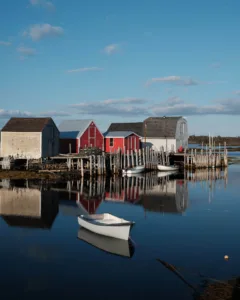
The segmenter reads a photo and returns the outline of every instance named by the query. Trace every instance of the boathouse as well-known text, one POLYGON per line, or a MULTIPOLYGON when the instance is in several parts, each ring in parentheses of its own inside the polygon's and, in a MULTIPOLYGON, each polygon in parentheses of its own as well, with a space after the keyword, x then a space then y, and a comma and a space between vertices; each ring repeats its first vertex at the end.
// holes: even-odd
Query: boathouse
POLYGON ((135 150, 139 150, 140 148, 140 139, 141 137, 135 133, 131 131, 111 131, 104 134, 105 139, 104 144, 105 142, 105 152, 107 152, 111 153, 120 149, 123 153, 126 151, 135 150))
POLYGON ((85 119, 80 120, 66 120, 59 124, 60 138, 60 153, 79 153, 80 149, 92 147, 103 149, 104 145, 104 139, 103 135, 96 125, 93 120, 85 119))
POLYGON ((59 150, 59 132, 52 118, 11 118, 1 130, 1 156, 4 157, 12 156, 13 158, 26 159, 39 159, 39 158, 57 155, 59 150))
POLYGON ((160 150, 161 147, 163 147, 164 151, 168 151, 177 152, 181 147, 185 148, 188 147, 188 127, 187 120, 182 117, 167 117, 150 117, 146 119, 142 122, 134 123, 112 123, 106 132, 130 131, 134 132, 140 136, 140 140, 142 147, 147 146, 151 147, 154 150, 160 150))

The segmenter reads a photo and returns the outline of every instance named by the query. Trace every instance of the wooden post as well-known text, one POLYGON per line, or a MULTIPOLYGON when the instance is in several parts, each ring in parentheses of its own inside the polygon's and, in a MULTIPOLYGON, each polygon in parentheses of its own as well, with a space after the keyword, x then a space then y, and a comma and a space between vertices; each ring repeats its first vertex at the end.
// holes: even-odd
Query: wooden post
POLYGON ((91 177, 92 175, 92 155, 90 155, 89 160, 90 174, 91 177))
POLYGON ((81 176, 84 177, 84 168, 83 159, 81 159, 81 176))
POLYGON ((130 167, 130 161, 129 150, 127 150, 127 168, 130 167))
POLYGON ((132 149, 131 152, 131 163, 133 168, 135 166, 134 159, 134 153, 132 149))

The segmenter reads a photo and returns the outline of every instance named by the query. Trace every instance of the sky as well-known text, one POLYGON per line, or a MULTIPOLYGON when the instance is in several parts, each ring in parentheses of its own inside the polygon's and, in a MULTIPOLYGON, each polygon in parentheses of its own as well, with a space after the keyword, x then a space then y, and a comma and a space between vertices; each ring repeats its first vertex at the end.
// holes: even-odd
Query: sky
POLYGON ((184 0, 140 0, 105 1, 93 0, 84 1, 74 0, 0 0, 0 128, 12 117, 36 117, 49 116, 53 118, 57 125, 64 119, 94 119, 99 128, 105 131, 112 122, 139 122, 151 116, 184 116, 188 122, 189 134, 240 136, 239 128, 240 120, 240 41, 239 36, 240 20, 239 16, 240 0, 204 0, 200 1, 184 0))

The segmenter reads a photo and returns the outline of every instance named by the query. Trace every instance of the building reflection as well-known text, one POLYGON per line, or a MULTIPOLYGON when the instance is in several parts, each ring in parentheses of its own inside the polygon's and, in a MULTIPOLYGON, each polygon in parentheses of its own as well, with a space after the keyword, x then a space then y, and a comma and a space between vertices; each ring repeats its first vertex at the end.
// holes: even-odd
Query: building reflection
POLYGON ((0 189, 0 214, 2 218, 9 226, 28 227, 32 228, 51 229, 51 228, 58 213, 58 194, 44 188, 40 185, 32 184, 25 180, 17 181, 9 181, 5 180, 1 182, 0 189))

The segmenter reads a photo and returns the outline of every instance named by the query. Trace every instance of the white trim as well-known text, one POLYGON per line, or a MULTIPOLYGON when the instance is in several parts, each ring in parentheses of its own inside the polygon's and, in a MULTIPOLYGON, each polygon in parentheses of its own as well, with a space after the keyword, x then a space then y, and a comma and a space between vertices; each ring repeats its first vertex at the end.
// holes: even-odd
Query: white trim
POLYGON ((80 133, 77 135, 77 138, 81 138, 82 136, 89 127, 92 122, 95 126, 97 130, 98 128, 98 130, 104 139, 104 136, 99 129, 94 121, 95 120, 91 120, 88 124, 86 128, 83 130, 81 136, 80 133))

